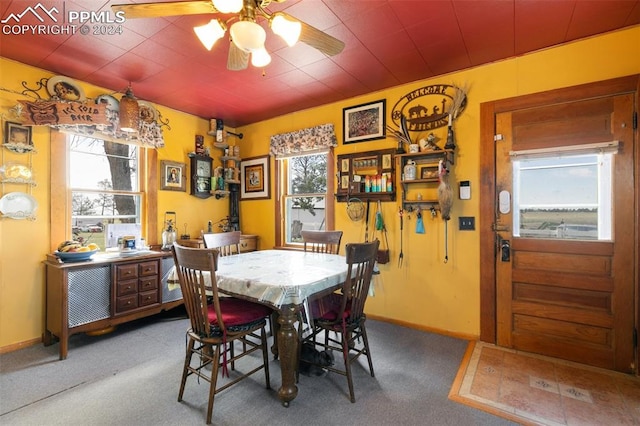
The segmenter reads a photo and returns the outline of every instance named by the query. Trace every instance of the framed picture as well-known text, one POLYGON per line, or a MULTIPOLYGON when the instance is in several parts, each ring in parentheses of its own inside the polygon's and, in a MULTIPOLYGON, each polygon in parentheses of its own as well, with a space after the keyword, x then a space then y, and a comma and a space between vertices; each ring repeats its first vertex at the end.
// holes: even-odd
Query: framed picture
POLYGON ((421 174, 420 178, 423 179, 433 179, 438 177, 438 167, 436 166, 425 166, 421 168, 421 174))
POLYGON ((241 185, 240 200, 270 199, 269 155, 264 156, 249 158, 240 162, 241 172, 241 185))
POLYGON ((342 159, 341 164, 341 172, 346 173, 350 172, 349 171, 349 159, 342 159))
POLYGON ((349 175, 342 175, 341 178, 341 189, 348 189, 349 183, 349 175))
POLYGON ((385 169, 390 169, 392 166, 392 155, 390 154, 386 154, 382 155, 382 168, 385 169))
POLYGON ((33 144, 31 137, 32 135, 32 128, 29 126, 25 126, 18 123, 6 121, 8 122, 5 122, 4 143, 10 145, 19 147, 20 146, 32 146, 33 144))
POLYGON ((183 163, 161 160, 161 190, 186 191, 186 164, 183 163))
POLYGON ((343 109, 343 120, 344 144, 351 143, 360 142, 378 139, 382 139, 386 137, 386 100, 382 99, 371 103, 363 104, 343 109))

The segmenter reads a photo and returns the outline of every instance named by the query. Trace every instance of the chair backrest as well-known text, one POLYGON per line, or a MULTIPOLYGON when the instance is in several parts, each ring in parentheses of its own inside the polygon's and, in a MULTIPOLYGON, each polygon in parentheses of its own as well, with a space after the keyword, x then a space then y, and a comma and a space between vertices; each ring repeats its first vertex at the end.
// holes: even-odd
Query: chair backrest
POLYGON ((203 238, 206 248, 214 248, 219 250, 219 256, 227 256, 233 254, 240 254, 240 245, 241 231, 230 231, 232 232, 210 233, 203 234, 203 238))
POLYGON ((341 239, 344 231, 320 231, 302 230, 301 234, 304 244, 304 251, 335 254, 339 253, 341 239))
POLYGON ((220 309, 215 273, 217 267, 218 249, 205 249, 184 247, 174 242, 172 249, 175 266, 177 271, 184 304, 194 332, 201 336, 210 336, 211 330, 208 315, 207 297, 211 295, 214 303, 217 319, 219 330, 225 330, 220 309))
POLYGON ((371 242, 359 243, 350 243, 345 246, 346 257, 346 261, 348 265, 347 279, 344 283, 342 288, 343 298, 336 322, 341 322, 343 316, 348 316, 351 323, 358 321, 363 316, 364 306, 367 298, 375 264, 380 241, 377 239, 371 242), (345 309, 348 313, 345 315, 345 309))

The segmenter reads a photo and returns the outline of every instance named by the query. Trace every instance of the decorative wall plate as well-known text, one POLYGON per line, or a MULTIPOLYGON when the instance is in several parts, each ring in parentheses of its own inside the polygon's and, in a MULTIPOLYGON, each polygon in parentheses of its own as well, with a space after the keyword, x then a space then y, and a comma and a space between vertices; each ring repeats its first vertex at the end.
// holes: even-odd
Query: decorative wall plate
POLYGON ((28 166, 20 164, 14 163, 8 163, 0 167, 0 178, 2 181, 23 182, 29 182, 32 177, 32 171, 28 166))
POLYGON ((101 104, 102 103, 106 104, 108 110, 110 110, 118 112, 119 110, 119 101, 113 96, 106 94, 102 94, 104 95, 99 95, 95 100, 96 105, 97 104, 101 104))
POLYGON ((69 101, 84 101, 86 98, 84 92, 81 87, 76 81, 64 76, 55 76, 50 78, 47 83, 47 91, 52 98, 69 101))
POLYGON ((138 101, 140 118, 143 122, 152 123, 157 121, 158 117, 158 113, 155 107, 150 103, 146 101, 138 101))
POLYGON ((6 216, 16 219, 24 219, 33 217, 38 206, 36 199, 27 193, 19 192, 13 192, 4 195, 0 200, 0 213, 6 216))

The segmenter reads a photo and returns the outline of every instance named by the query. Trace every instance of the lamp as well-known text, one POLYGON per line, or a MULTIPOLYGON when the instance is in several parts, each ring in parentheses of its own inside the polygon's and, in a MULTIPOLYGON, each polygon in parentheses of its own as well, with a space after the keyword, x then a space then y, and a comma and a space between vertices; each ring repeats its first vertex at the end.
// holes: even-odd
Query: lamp
POLYGON ((243 0, 213 0, 213 6, 221 13, 236 13, 242 11, 243 4, 243 0))
POLYGON ((252 52, 251 57, 251 62, 254 67, 263 67, 267 65, 271 62, 271 57, 267 51, 264 46, 260 49, 256 50, 252 52))
POLYGON ((119 122, 120 130, 124 132, 134 132, 138 130, 139 120, 139 105, 131 89, 130 83, 124 95, 121 99, 119 105, 119 122))
POLYGON ((223 37, 226 31, 226 25, 218 19, 212 19, 210 22, 202 26, 194 27, 194 31, 200 40, 207 50, 211 50, 216 41, 223 37))
POLYGON ((270 20, 270 26, 274 33, 283 38, 290 48, 297 43, 300 35, 302 26, 300 22, 287 19, 281 12, 276 12, 270 20))
POLYGON ((230 34, 234 43, 237 47, 246 52, 252 52, 260 49, 264 49, 264 44, 266 40, 266 33, 260 25, 253 21, 243 20, 234 23, 230 29, 230 34))

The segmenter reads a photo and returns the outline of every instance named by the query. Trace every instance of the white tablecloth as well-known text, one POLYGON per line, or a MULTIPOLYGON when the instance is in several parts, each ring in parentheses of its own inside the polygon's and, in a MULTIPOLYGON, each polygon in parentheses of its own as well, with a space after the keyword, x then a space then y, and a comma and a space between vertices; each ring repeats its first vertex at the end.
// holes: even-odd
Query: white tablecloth
MULTIPOLYGON (((279 307, 291 304, 297 305, 304 304, 309 296, 335 286, 345 281, 348 268, 345 256, 339 255, 281 250, 263 250, 222 257, 218 258, 218 268, 216 275, 218 287, 221 291, 244 296, 279 307)), ((176 273, 172 272, 169 278, 170 283, 178 283, 176 273)))

